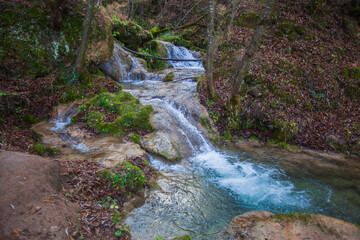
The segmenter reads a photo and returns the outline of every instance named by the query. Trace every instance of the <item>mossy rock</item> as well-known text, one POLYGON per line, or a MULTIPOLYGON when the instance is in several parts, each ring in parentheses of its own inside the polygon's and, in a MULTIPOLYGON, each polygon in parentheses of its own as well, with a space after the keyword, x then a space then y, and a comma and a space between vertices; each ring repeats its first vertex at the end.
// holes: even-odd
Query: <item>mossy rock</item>
POLYGON ((130 21, 126 21, 128 22, 118 20, 113 23, 112 27, 112 31, 115 38, 124 44, 131 49, 136 50, 141 47, 143 47, 144 43, 145 43, 153 39, 153 36, 151 32, 144 29, 136 23, 130 21))
POLYGON ((171 72, 169 73, 165 76, 165 77, 163 81, 166 82, 170 82, 174 80, 174 74, 175 73, 171 72))
POLYGON ((186 40, 181 36, 175 36, 168 33, 167 33, 157 38, 160 40, 172 43, 177 46, 182 46, 187 48, 190 49, 194 46, 193 45, 191 41, 186 40))
POLYGON ((80 107, 79 114, 85 114, 84 118, 78 119, 83 121, 92 128, 102 132, 112 134, 118 136, 123 136, 125 130, 153 130, 150 120, 150 115, 153 111, 153 108, 149 105, 143 106, 138 99, 133 97, 130 93, 121 91, 113 94, 105 92, 94 97, 80 107), (107 118, 110 113, 113 117, 110 121, 107 118))
POLYGON ((285 37, 290 41, 294 41, 301 37, 301 36, 305 35, 305 36, 306 39, 305 30, 303 27, 299 26, 295 26, 289 23, 281 23, 279 27, 279 32, 278 32, 275 34, 279 37, 285 37))
MULTIPOLYGON (((161 43, 155 40, 153 40, 144 44, 144 47, 137 50, 140 53, 147 55, 151 55, 156 57, 165 58, 167 57, 167 50, 165 46, 161 43)), ((146 64, 149 69, 164 70, 166 66, 165 61, 158 59, 150 57, 143 57, 143 58, 146 62, 146 64)))
POLYGON ((273 127, 274 125, 273 133, 276 139, 277 140, 281 142, 287 142, 287 141, 295 139, 298 136, 299 132, 299 128, 297 124, 292 122, 288 122, 276 120, 274 121, 273 122, 273 127))
POLYGON ((60 150, 56 148, 52 148, 44 145, 39 142, 29 148, 34 151, 39 155, 42 156, 55 156, 60 154, 60 150))
POLYGON ((141 145, 141 138, 139 134, 133 134, 133 136, 132 134, 130 138, 136 143, 140 145, 141 145))
POLYGON ((234 20, 234 25, 239 26, 250 28, 254 28, 258 25, 260 20, 260 16, 253 12, 248 12, 250 13, 244 13, 238 18, 234 20))
MULTIPOLYGON (((80 14, 64 14, 62 20, 61 35, 56 31, 52 29, 49 23, 51 19, 49 9, 43 7, 43 5, 33 2, 31 6, 25 9, 16 9, 16 2, 13 7, 3 9, 0 18, 1 25, 0 32, 0 72, 8 76, 17 78, 24 77, 33 78, 44 76, 56 69, 63 69, 66 64, 73 62, 81 39, 84 17, 80 14)), ((100 27, 95 16, 92 22, 89 39, 89 46, 93 46, 93 43, 105 39, 111 40, 112 36, 110 31, 106 32, 106 28, 100 27), (107 38, 110 34, 110 38, 107 38)), ((85 63, 85 65, 93 60, 88 59, 85 63)), ((90 48, 86 51, 94 51, 94 49, 90 48)))
POLYGON ((188 235, 184 235, 184 236, 173 238, 170 240, 191 240, 191 237, 188 235))

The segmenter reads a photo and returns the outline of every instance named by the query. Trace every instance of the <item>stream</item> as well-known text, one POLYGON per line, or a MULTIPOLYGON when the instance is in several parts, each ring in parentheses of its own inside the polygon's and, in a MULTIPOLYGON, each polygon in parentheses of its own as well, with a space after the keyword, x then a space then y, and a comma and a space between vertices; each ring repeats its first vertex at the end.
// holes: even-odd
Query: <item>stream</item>
MULTIPOLYGON (((200 124, 200 119, 208 114, 198 100, 196 78, 205 72, 201 62, 169 62, 169 69, 155 73, 149 73, 144 67, 140 60, 125 51, 116 43, 113 55, 108 62, 102 65, 101 69, 124 86, 124 91, 128 91, 144 104, 151 104, 155 111, 153 116, 156 132, 160 132, 170 140, 181 156, 182 160, 176 164, 167 162, 149 153, 150 164, 162 173, 158 180, 159 188, 150 191, 144 204, 130 212, 125 222, 131 229, 133 239, 142 240, 153 240, 159 237, 171 238, 188 234, 194 239, 221 239, 222 234, 233 217, 252 210, 266 210, 276 213, 311 212, 320 213, 355 223, 360 223, 360 163, 353 159, 306 153, 296 153, 277 148, 249 144, 245 142, 229 146, 214 146, 210 143, 208 131, 200 124), (174 72, 174 79, 171 83, 161 81, 170 72, 174 72)), ((100 136, 94 139, 86 138, 76 135, 76 126, 69 125, 71 117, 81 103, 76 106, 70 106, 70 111, 58 109, 59 115, 57 120, 38 125, 36 129, 44 135, 47 144, 65 147, 62 158, 75 159, 92 158, 99 159, 111 167, 122 161, 119 157, 146 154, 136 143, 116 143, 117 139, 110 136, 100 136)), ((199 58, 197 54, 185 48, 175 46, 170 43, 162 42, 167 49, 168 58, 186 59, 199 58)))
MULTIPOLYGON (((170 136, 178 139, 183 158, 181 162, 174 164, 165 163, 154 156, 150 155, 151 164, 164 175, 157 181, 161 189, 151 191, 150 195, 143 206, 137 208, 130 213, 125 223, 131 227, 132 234, 134 239, 155 239, 160 236, 168 238, 189 234, 193 239, 221 239, 221 233, 233 217, 245 212, 253 210, 266 210, 274 212, 291 213, 295 211, 321 213, 356 223, 360 223, 360 199, 359 190, 360 180, 359 176, 348 174, 350 170, 330 161, 323 164, 323 159, 295 154, 288 156, 278 149, 262 149, 262 153, 244 151, 237 149, 233 150, 214 147, 207 139, 197 123, 196 115, 198 103, 196 95, 196 83, 193 79, 204 71, 200 62, 169 62, 174 68, 170 70, 175 73, 175 80, 170 83, 163 83, 160 78, 153 77, 140 81, 136 79, 128 79, 122 82, 125 91, 129 91, 144 104, 151 104, 155 110, 156 129, 168 132, 174 132, 170 136), (301 166, 300 161, 306 162, 306 166, 301 166)), ((192 57, 190 50, 167 43, 168 58, 188 59, 192 57)))

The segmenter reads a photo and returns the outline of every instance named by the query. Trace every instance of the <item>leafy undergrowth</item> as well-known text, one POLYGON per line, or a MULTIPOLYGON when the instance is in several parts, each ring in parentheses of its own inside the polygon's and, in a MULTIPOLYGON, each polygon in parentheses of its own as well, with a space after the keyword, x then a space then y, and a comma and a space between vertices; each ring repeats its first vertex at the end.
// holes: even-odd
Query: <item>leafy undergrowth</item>
POLYGON ((154 111, 151 105, 143 106, 137 98, 135 98, 128 92, 121 91, 117 93, 102 93, 91 99, 79 108, 79 113, 73 118, 73 122, 77 121, 86 123, 89 129, 97 133, 102 133, 111 134, 117 136, 121 136, 129 132, 141 135, 144 135, 152 131, 152 127, 150 123, 150 114, 154 111))
POLYGON ((91 161, 61 161, 62 173, 64 180, 63 194, 69 198, 73 202, 79 203, 82 208, 78 216, 72 220, 72 226, 69 232, 69 236, 78 239, 112 239, 116 236, 124 240, 131 239, 127 227, 120 222, 127 216, 123 209, 124 203, 131 199, 137 191, 145 187, 150 188, 153 184, 157 175, 154 169, 142 158, 132 158, 122 164, 109 169, 104 169, 100 167, 99 163, 91 161))
MULTIPOLYGON (((346 14, 346 2, 336 0, 328 1, 285 1, 278 2, 275 13, 272 18, 272 27, 265 36, 250 66, 248 74, 241 88, 241 101, 240 114, 235 118, 227 108, 233 80, 235 78, 238 65, 254 30, 243 26, 235 21, 231 34, 224 34, 215 53, 214 74, 216 81, 216 87, 219 97, 216 101, 207 101, 205 89, 200 89, 200 100, 208 109, 214 121, 222 133, 236 137, 248 137, 255 135, 263 140, 281 138, 277 141, 285 141, 291 144, 318 150, 340 151, 349 154, 360 154, 360 39, 348 28, 343 25, 349 22, 349 18, 346 14), (284 128, 288 128, 290 135, 279 134, 284 128)), ((259 14, 263 6, 260 2, 245 1, 247 11, 259 14)), ((243 10, 239 9, 236 19, 243 14, 243 10)))

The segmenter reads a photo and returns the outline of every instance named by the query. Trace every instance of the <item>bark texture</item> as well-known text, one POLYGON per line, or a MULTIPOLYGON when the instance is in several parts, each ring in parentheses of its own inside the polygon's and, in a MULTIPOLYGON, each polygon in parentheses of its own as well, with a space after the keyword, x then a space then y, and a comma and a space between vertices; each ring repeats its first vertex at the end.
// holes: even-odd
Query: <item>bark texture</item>
POLYGON ((80 72, 81 69, 83 64, 84 55, 86 50, 89 37, 90 33, 91 21, 92 21, 94 6, 95 0, 88 0, 88 6, 84 23, 84 29, 83 27, 82 37, 78 51, 74 65, 74 69, 78 72, 80 72))
POLYGON ((208 98, 212 99, 216 98, 215 86, 213 76, 212 74, 213 70, 214 49, 215 47, 214 26, 214 24, 216 3, 216 1, 214 0, 209 0, 208 9, 208 13, 207 34, 207 42, 206 63, 206 67, 205 65, 206 71, 205 73, 208 98))

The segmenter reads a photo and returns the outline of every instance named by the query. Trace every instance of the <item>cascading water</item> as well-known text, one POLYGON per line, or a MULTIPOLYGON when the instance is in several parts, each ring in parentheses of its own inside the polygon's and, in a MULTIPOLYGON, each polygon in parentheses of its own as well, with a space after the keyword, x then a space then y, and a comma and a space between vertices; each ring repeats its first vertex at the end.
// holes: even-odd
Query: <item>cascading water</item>
MULTIPOLYGON (((352 221, 360 222, 360 195, 349 189, 345 190, 346 196, 342 190, 336 189, 321 181, 316 180, 316 176, 299 170, 290 170, 280 167, 278 163, 287 160, 270 153, 259 157, 254 153, 222 151, 213 147, 196 124, 199 119, 194 119, 194 114, 197 110, 196 83, 183 76, 196 69, 204 70, 200 62, 169 62, 176 68, 181 69, 177 77, 184 81, 176 80, 170 83, 150 80, 140 81, 125 81, 124 89, 140 99, 143 104, 151 104, 155 110, 154 118, 158 129, 168 133, 174 141, 180 143, 176 146, 182 151, 184 159, 180 163, 170 165, 163 162, 150 155, 151 164, 163 173, 163 177, 158 180, 160 189, 152 192, 144 205, 132 211, 127 219, 125 224, 130 225, 134 239, 154 239, 160 236, 168 238, 186 234, 190 235, 195 239, 218 239, 220 231, 224 229, 232 217, 248 211, 260 209, 276 212, 284 212, 307 211, 326 214, 352 221)), ((185 48, 177 47, 169 43, 164 43, 168 50, 168 58, 189 59, 195 58, 191 52, 185 48)))
MULTIPOLYGON (((172 59, 196 59, 193 55, 197 56, 197 53, 190 50, 184 47, 178 47, 171 43, 161 41, 159 42, 163 43, 167 50, 167 58, 172 59)), ((202 61, 170 61, 167 63, 175 68, 184 69, 200 69, 204 70, 204 68, 201 62, 202 61)))
POLYGON ((58 113, 58 117, 56 120, 50 121, 55 125, 51 129, 59 138, 65 142, 66 142, 70 143, 70 147, 77 150, 81 152, 87 152, 91 149, 88 147, 82 142, 71 136, 67 133, 66 126, 67 126, 71 123, 71 119, 73 115, 77 113, 78 109, 79 108, 69 108, 71 109, 62 114, 61 112, 58 113))

